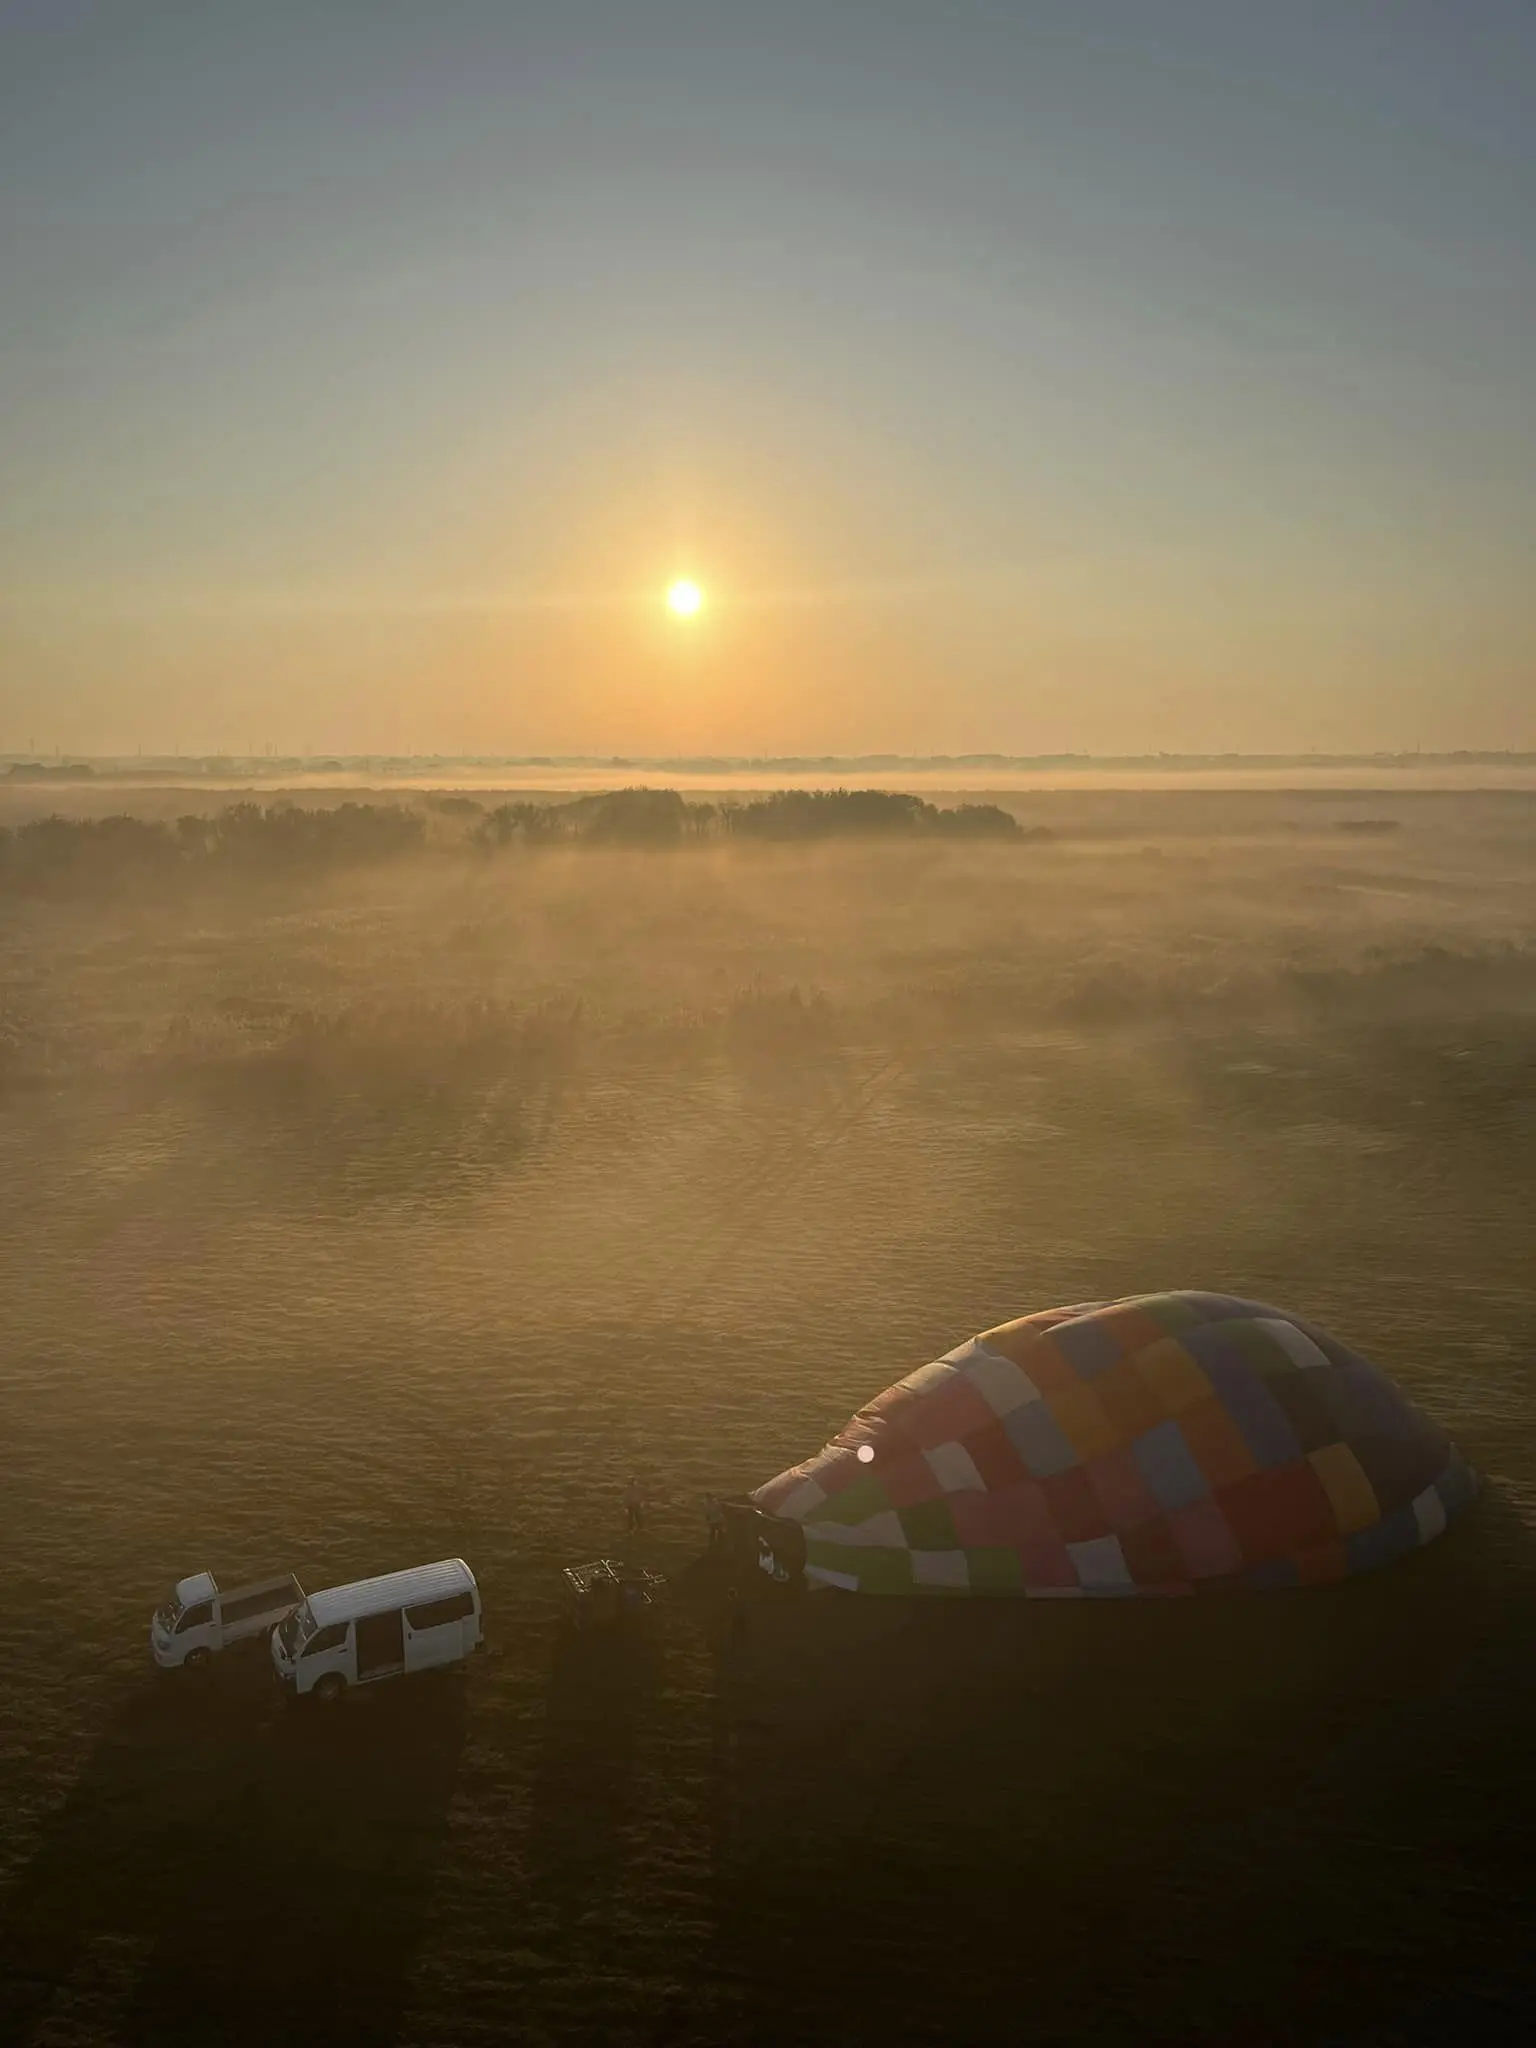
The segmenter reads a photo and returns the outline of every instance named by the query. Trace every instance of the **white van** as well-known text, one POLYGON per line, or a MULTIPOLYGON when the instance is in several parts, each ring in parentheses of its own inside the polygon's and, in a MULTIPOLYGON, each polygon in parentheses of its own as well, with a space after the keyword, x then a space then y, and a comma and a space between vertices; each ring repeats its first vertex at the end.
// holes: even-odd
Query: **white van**
POLYGON ((286 1619, 304 1599, 303 1589, 292 1574, 272 1576, 222 1592, 209 1572, 202 1572, 178 1581, 169 1599, 157 1610, 151 1622, 150 1639, 154 1661, 163 1669, 206 1664, 211 1655, 238 1640, 260 1635, 286 1619))
POLYGON ((311 1694, 327 1704, 340 1699, 348 1687, 458 1662, 482 1646, 481 1603, 475 1577, 463 1559, 448 1560, 311 1594, 272 1634, 271 1653, 276 1678, 298 1696, 311 1694))

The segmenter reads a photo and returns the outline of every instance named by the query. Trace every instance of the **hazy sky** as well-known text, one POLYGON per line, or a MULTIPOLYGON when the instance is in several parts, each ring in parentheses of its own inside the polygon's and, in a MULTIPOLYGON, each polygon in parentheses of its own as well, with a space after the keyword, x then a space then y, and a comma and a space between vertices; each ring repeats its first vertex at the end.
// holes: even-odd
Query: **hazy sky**
POLYGON ((674 751, 1444 747, 1536 744, 1536 7, 1531 0, 985 0, 416 0, 0 0, 0 749, 674 751), (710 594, 698 621, 674 622, 661 594, 683 572, 710 594))

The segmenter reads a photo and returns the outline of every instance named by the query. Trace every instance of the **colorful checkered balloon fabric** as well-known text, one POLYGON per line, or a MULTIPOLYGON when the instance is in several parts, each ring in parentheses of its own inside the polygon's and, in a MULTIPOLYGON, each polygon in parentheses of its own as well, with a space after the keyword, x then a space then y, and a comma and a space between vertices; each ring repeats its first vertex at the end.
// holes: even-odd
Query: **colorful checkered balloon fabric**
POLYGON ((803 1525, 807 1580, 851 1590, 887 1594, 1007 1594, 1052 1597, 1176 1595, 1227 1587, 1281 1587, 1330 1580, 1386 1563, 1435 1538, 1475 1492, 1475 1477, 1445 1436, 1374 1367, 1316 1328, 1272 1307, 1231 1297, 1184 1291, 1050 1310, 987 1331, 883 1392, 814 1458, 767 1483, 752 1498, 765 1513, 803 1525))

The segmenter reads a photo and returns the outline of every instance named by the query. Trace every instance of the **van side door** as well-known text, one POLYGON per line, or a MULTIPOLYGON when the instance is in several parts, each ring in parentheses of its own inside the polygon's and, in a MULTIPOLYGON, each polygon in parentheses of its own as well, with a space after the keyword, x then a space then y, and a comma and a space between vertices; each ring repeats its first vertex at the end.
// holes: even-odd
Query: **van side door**
POLYGON ((406 1668, 402 1614, 397 1607, 360 1618, 355 1623, 357 1680, 361 1682, 397 1673, 406 1668))

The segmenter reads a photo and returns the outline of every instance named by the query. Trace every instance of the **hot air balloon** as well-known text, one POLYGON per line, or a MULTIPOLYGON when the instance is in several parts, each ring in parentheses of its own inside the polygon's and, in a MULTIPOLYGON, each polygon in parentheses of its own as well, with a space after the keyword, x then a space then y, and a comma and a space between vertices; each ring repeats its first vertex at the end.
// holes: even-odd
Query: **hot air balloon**
POLYGON ((1058 1598, 1164 1596, 1231 1588, 1280 1588, 1338 1579, 1388 1563, 1435 1539, 1473 1496, 1476 1478, 1444 1434, 1375 1367, 1306 1321, 1261 1303, 1210 1293, 1172 1292, 1052 1309, 988 1330, 882 1392, 813 1458, 782 1473, 752 1494, 772 1571, 802 1573, 807 1584, 884 1595, 1005 1595, 1058 1598))

